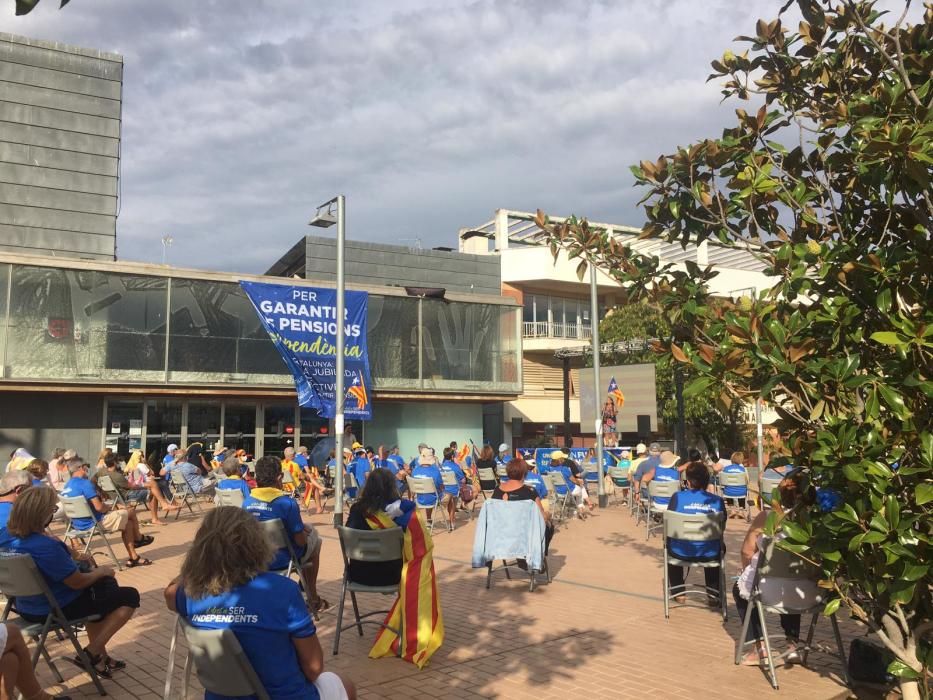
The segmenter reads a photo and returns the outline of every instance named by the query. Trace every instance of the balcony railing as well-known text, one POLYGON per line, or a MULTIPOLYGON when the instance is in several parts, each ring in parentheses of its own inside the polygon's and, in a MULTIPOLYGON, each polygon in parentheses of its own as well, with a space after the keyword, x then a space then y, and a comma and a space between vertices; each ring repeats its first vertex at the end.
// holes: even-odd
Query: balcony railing
POLYGON ((591 328, 589 324, 569 323, 527 322, 523 322, 523 338, 550 338, 563 339, 586 340, 591 339, 591 328))

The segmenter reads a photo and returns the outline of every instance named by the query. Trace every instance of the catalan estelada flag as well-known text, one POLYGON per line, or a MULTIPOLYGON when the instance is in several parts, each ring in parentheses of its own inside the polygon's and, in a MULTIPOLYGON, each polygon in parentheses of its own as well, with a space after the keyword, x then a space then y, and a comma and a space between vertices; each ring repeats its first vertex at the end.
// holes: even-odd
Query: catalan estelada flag
MULTIPOLYGON (((403 563, 398 596, 384 621, 390 627, 400 630, 400 635, 386 628, 381 629, 369 653, 370 659, 396 655, 422 669, 444 641, 444 625, 440 607, 432 555, 433 541, 421 518, 412 510, 404 532, 403 563)), ((372 529, 387 529, 397 527, 397 523, 386 512, 381 511, 366 518, 372 529)))
POLYGON ((614 377, 612 377, 607 390, 608 395, 614 402, 618 408, 622 408, 624 404, 625 398, 614 377))
POLYGON ((310 506, 313 496, 313 490, 309 484, 306 484, 302 502, 306 510, 310 508, 310 506))
POLYGON ((461 447, 456 456, 456 461, 460 463, 464 462, 466 458, 470 453, 470 448, 468 444, 464 443, 461 447))
POLYGON ((365 409, 368 403, 368 397, 361 372, 354 375, 352 383, 346 393, 356 399, 357 403, 357 408, 360 410, 365 409))

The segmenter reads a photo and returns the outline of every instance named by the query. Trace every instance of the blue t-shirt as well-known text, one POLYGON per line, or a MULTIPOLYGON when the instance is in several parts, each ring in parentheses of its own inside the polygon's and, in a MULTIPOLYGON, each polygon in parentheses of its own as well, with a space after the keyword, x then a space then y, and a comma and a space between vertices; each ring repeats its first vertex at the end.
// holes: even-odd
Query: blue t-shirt
POLYGON ((307 457, 297 452, 293 460, 301 469, 305 469, 309 467, 309 462, 307 457))
POLYGON ((548 471, 552 473, 556 471, 561 473, 566 481, 566 485, 562 484, 555 484, 555 491, 557 494, 564 495, 573 489, 574 484, 572 480, 573 472, 567 464, 555 465, 551 464, 548 471))
POLYGON ((634 475, 634 480, 640 482, 641 482, 645 474, 653 468, 657 468, 660 463, 660 456, 649 456, 639 463, 634 475))
POLYGON ((84 497, 87 501, 94 518, 76 518, 72 520, 72 525, 79 530, 86 530, 92 528, 95 520, 99 521, 102 516, 94 507, 91 503, 91 500, 99 497, 97 491, 93 484, 86 478, 72 476, 66 483, 61 491, 61 496, 67 498, 84 497))
POLYGON ((222 490, 239 490, 243 493, 244 499, 250 496, 250 490, 249 486, 244 479, 226 478, 219 481, 217 485, 217 489, 222 490))
MULTIPOLYGON (((724 486, 723 491, 724 495, 735 498, 736 497, 743 498, 747 496, 747 486, 724 486)), ((720 473, 739 474, 747 474, 745 467, 738 464, 729 464, 722 469, 720 473)))
POLYGON ((456 462, 449 460, 445 460, 440 467, 440 470, 453 472, 458 483, 458 485, 445 485, 444 488, 445 492, 456 497, 459 492, 459 484, 465 480, 465 476, 463 470, 456 462))
POLYGON ((500 466, 505 466, 510 460, 511 462, 512 457, 509 453, 505 453, 496 457, 496 463, 500 466))
POLYGON ((548 495, 546 486, 544 482, 538 474, 534 472, 528 472, 526 475, 524 480, 525 484, 530 486, 535 489, 539 497, 543 499, 547 498, 548 495))
MULTIPOLYGON (((655 468, 654 481, 663 482, 677 481, 678 483, 681 479, 680 474, 675 467, 665 467, 659 466, 655 468)), ((668 505, 670 498, 668 497, 654 497, 653 502, 658 505, 668 505)))
POLYGON ((6 548, 12 538, 9 534, 6 528, 12 508, 13 504, 12 502, 0 502, 0 549, 6 548))
MULTIPOLYGON (((196 599, 189 599, 182 588, 177 590, 175 601, 177 611, 194 627, 202 629, 231 629, 268 694, 276 700, 318 700, 320 696, 314 685, 306 679, 301 669, 292 638, 306 638, 316 635, 316 630, 298 585, 288 578, 264 571, 247 583, 219 595, 196 599)), ((227 696, 205 692, 205 700, 227 700, 227 696)), ((236 696, 241 700, 247 700, 256 696, 236 696)))
MULTIPOLYGON (((670 498, 668 506, 669 511, 688 514, 711 513, 720 513, 725 511, 725 505, 721 497, 703 490, 695 490, 689 489, 678 492, 670 498)), ((688 559, 693 558, 714 558, 718 556, 722 545, 719 541, 702 542, 668 539, 668 549, 675 557, 688 559)))
POLYGON ((399 455, 389 455, 386 461, 390 463, 388 466, 396 472, 400 469, 402 469, 405 463, 403 458, 399 455))
MULTIPOLYGON (((372 467, 369 459, 364 456, 360 456, 353 460, 347 467, 355 476, 358 485, 361 489, 372 467)), ((356 489, 348 489, 351 498, 356 496, 356 489)))
MULTIPOLYGON (((440 471, 436 465, 423 465, 419 464, 413 468, 412 477, 431 478, 433 481, 437 490, 443 489, 443 480, 441 476, 440 471)), ((415 497, 419 505, 430 507, 436 505, 438 499, 436 495, 426 494, 419 494, 415 497)))
MULTIPOLYGON (((23 538, 11 537, 5 548, 8 552, 19 554, 29 554, 45 580, 49 588, 61 608, 80 597, 81 591, 71 588, 62 582, 78 570, 69 550, 63 542, 39 533, 33 533, 23 538)), ((18 611, 37 616, 47 615, 49 611, 48 602, 43 595, 17 597, 15 606, 18 611)))
POLYGON ((166 454, 166 455, 162 460, 163 465, 167 465, 175 460, 174 456, 169 454, 166 454))
MULTIPOLYGON (((268 502, 256 498, 251 495, 244 500, 243 507, 260 521, 266 521, 278 518, 282 521, 286 532, 292 539, 296 554, 299 559, 304 555, 305 548, 299 548, 294 542, 294 535, 304 531, 304 525, 301 519, 299 506, 295 499, 288 495, 282 495, 268 502)), ((278 570, 285 569, 289 566, 290 560, 288 549, 283 547, 278 550, 269 566, 270 570, 278 570)))

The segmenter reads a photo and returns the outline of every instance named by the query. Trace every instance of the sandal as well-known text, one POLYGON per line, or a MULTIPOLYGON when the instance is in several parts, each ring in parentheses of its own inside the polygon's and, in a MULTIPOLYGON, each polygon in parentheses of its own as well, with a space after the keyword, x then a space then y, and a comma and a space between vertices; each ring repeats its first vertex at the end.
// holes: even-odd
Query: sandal
POLYGON ((107 656, 104 662, 104 667, 109 673, 122 670, 126 668, 126 662, 124 661, 115 659, 111 657, 107 656))
POLYGON ((153 561, 142 557, 138 556, 134 559, 128 559, 126 566, 128 568, 133 568, 141 566, 147 566, 152 565, 153 561))
MULTIPOLYGON (((111 678, 110 672, 107 668, 106 664, 102 664, 102 655, 95 655, 89 652, 86 646, 83 650, 85 655, 99 677, 108 679, 111 678)), ((83 660, 79 655, 72 657, 65 657, 65 659, 73 664, 84 672, 88 671, 83 660)))
POLYGON ((150 535, 144 535, 139 538, 133 545, 137 548, 148 546, 154 542, 154 537, 150 535))
POLYGON ((318 615, 332 607, 330 603, 325 599, 319 596, 312 599, 310 603, 310 607, 313 614, 318 615))

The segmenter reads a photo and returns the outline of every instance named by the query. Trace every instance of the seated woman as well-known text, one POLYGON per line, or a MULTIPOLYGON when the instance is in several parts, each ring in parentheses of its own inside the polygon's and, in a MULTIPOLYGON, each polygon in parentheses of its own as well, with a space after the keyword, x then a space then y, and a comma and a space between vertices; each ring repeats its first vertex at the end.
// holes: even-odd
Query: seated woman
MULTIPOLYGON (((66 617, 70 619, 99 615, 100 621, 86 623, 89 643, 84 650, 100 675, 108 679, 116 671, 125 668, 125 662, 114 659, 107 653, 106 644, 130 619, 140 604, 139 592, 135 588, 119 586, 110 567, 98 567, 86 573, 81 571, 64 543, 44 533, 56 509, 58 498, 53 488, 42 486, 27 489, 19 495, 11 511, 7 529, 11 538, 5 549, 12 553, 30 555, 66 617)), ((18 597, 13 608, 28 622, 44 622, 49 612, 49 605, 44 595, 18 597)), ((70 661, 83 668, 80 659, 76 657, 70 661)))
POLYGON ((225 477, 218 482, 217 487, 218 490, 239 490, 243 495, 244 499, 249 497, 251 489, 241 475, 241 464, 237 456, 226 457, 221 468, 225 477))
MULTIPOLYGON (((791 608, 808 608, 820 602, 821 592, 816 580, 787 579, 779 577, 763 577, 758 583, 763 605, 785 605, 791 608)), ((763 542, 762 538, 768 511, 758 513, 750 525, 744 540, 741 551, 742 572, 733 589, 733 595, 741 620, 745 617, 763 542)), ((802 469, 789 472, 777 487, 784 514, 791 509, 811 505, 815 502, 815 490, 805 486, 802 469)), ((785 663, 800 662, 800 657, 797 648, 800 631, 800 614, 781 614, 780 623, 786 637, 787 650, 783 655, 785 663)), ((758 640, 757 649, 744 657, 743 664, 757 666, 767 657, 758 615, 752 614, 745 641, 758 640)), ((783 539, 783 533, 779 533, 775 539, 783 539)))
POLYGON ((417 516, 414 502, 400 499, 394 477, 388 470, 376 468, 368 478, 348 516, 347 527, 366 530, 402 528, 404 535, 403 560, 399 562, 350 562, 352 580, 373 585, 391 585, 399 582, 399 593, 384 623, 395 629, 417 630, 415 634, 404 634, 401 638, 389 629, 382 628, 370 651, 370 658, 397 655, 393 645, 401 644, 401 658, 422 668, 443 642, 444 636, 443 620, 437 595, 437 584, 433 562, 433 541, 422 520, 417 516), (419 611, 429 610, 433 613, 425 619, 419 619, 419 611))
MULTIPOLYGON (((550 514, 544 508, 536 488, 525 483, 526 469, 526 463, 520 459, 511 459, 506 466, 506 473, 509 480, 503 480, 501 484, 494 489, 493 498, 507 501, 532 500, 536 502, 545 520, 545 555, 547 555, 550 542, 555 532, 555 528, 551 521, 550 514)), ((518 566, 523 566, 521 561, 518 566)))
POLYGON ((412 471, 412 478, 430 479, 433 483, 435 488, 435 493, 416 494, 415 498, 419 506, 427 508, 427 516, 430 521, 433 516, 433 510, 440 500, 438 494, 444 492, 443 480, 437 462, 434 449, 429 447, 425 447, 420 450, 417 464, 412 471))
POLYGON ((32 485, 35 486, 48 485, 49 465, 45 460, 36 458, 31 461, 26 468, 32 478, 32 485))
MULTIPOLYGON (((709 473, 702 461, 691 461, 686 468, 687 488, 672 495, 666 508, 670 512, 690 514, 711 513, 724 513, 726 509, 723 499, 719 496, 708 492, 709 480, 709 473)), ((697 542, 674 539, 668 539, 667 544, 668 551, 671 556, 681 560, 701 562, 718 560, 724 545, 720 542, 697 542)), ((684 569, 681 565, 668 564, 668 576, 671 594, 675 595, 676 602, 685 602, 684 569)), ((703 568, 706 588, 716 592, 709 595, 709 606, 720 606, 720 571, 716 568, 703 568)))
MULTIPOLYGON (((271 698, 318 698, 322 700, 355 700, 356 694, 352 682, 324 669, 323 652, 311 617, 298 584, 286 577, 266 571, 273 552, 257 520, 245 510, 232 507, 217 507, 205 516, 182 565, 180 576, 164 589, 166 606, 198 629, 231 629, 264 687, 271 698)), ((221 700, 207 692, 205 699, 221 700)))
MULTIPOLYGON (((488 444, 483 446, 478 459, 475 460, 475 466, 478 477, 480 469, 490 469, 495 476, 496 462, 492 446, 488 444)), ((496 488, 497 480, 494 478, 490 480, 485 480, 479 476, 480 488, 484 491, 490 491, 496 488)))
POLYGON ((111 477, 113 484, 127 503, 137 502, 147 504, 151 517, 151 525, 166 525, 164 521, 160 520, 158 515, 160 507, 167 512, 172 512, 180 509, 181 505, 171 505, 164 496, 157 482, 151 475, 151 470, 142 458, 142 452, 135 449, 121 472, 115 457, 105 458, 106 474, 111 477))
POLYGON ((9 700, 17 697, 20 692, 25 700, 70 700, 70 696, 53 696, 43 691, 36 678, 29 649, 18 627, 8 623, 0 623, 0 700, 9 700))

